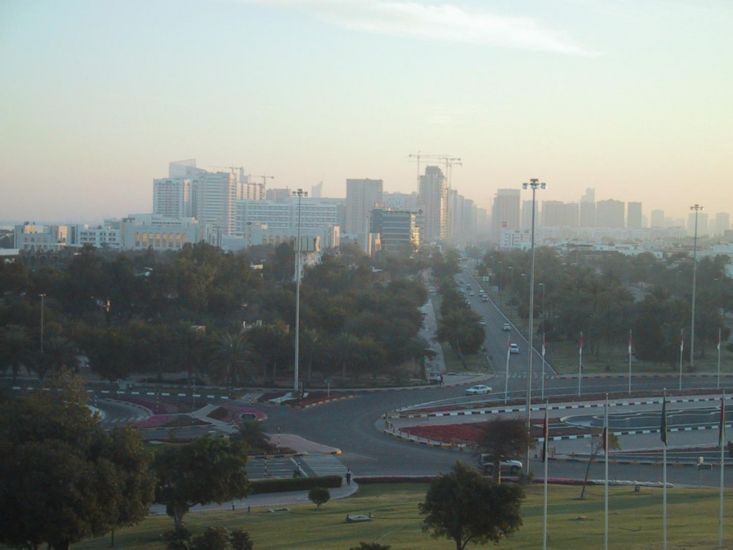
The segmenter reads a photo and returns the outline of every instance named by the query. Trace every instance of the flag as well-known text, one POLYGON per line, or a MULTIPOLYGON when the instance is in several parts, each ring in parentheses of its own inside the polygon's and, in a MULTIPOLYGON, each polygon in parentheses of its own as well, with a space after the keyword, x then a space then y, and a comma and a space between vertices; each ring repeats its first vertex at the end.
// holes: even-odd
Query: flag
POLYGON ((661 440, 664 444, 666 448, 667 445, 667 431, 668 433, 666 410, 666 395, 663 399, 662 413, 661 418, 660 434, 661 440))
POLYGON ((584 346, 584 338, 582 330, 580 333, 579 346, 579 354, 582 355, 582 353, 584 346))
POLYGON ((541 352, 543 357, 545 356, 546 352, 546 337, 543 333, 542 349, 541 352))
POLYGON ((684 335, 683 330, 681 330, 680 335, 680 354, 682 354, 684 350, 684 335))
POLYGON ((546 459, 548 447, 549 431, 548 407, 546 405, 545 412, 545 416, 543 426, 543 439, 542 458, 543 462, 546 459))
POLYGON ((725 422, 726 418, 725 405, 725 397, 721 396, 720 416, 719 425, 719 446, 722 446, 724 444, 725 436, 725 422))
POLYGON ((721 332, 720 328, 718 334, 717 351, 719 352, 721 348, 721 332))
POLYGON ((628 353, 630 357, 632 355, 633 347, 633 341, 632 332, 630 329, 629 333, 628 348, 628 353))

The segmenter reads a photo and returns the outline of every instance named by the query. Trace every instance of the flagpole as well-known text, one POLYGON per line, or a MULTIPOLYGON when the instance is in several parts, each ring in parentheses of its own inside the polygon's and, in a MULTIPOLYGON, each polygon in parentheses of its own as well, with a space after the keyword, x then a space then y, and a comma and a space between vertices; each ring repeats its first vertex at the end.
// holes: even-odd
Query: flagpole
POLYGON ((543 331, 542 354, 542 369, 541 392, 541 399, 544 400, 545 392, 545 365, 546 343, 546 336, 543 331))
POLYGON ((630 395, 632 391, 632 374, 631 370, 632 352, 632 329, 630 329, 629 332, 628 356, 628 394, 630 395))
POLYGON ((609 477, 608 473, 609 437, 608 408, 608 394, 606 393, 604 412, 604 439, 603 443, 604 447, 605 467, 605 479, 604 488, 605 492, 604 513, 605 520, 604 543, 604 549, 608 550, 609 546, 608 534, 609 524, 609 477))
POLYGON ((684 329, 681 329, 680 334, 680 347, 679 370, 679 389, 681 392, 682 388, 683 364, 684 339, 684 329))
POLYGON ((582 391, 582 363, 583 347, 584 343, 583 338, 583 333, 582 330, 580 334, 579 353, 579 358, 578 391, 578 395, 580 398, 582 391))
POLYGON ((667 550, 667 430, 666 407, 666 390, 665 388, 664 393, 662 413, 661 434, 663 445, 663 547, 662 545, 663 550, 667 550))
POLYGON ((549 435, 548 410, 548 402, 546 401, 545 413, 544 436, 544 453, 544 503, 543 535, 543 550, 547 550, 548 544, 548 453, 549 447, 548 443, 549 435))
POLYGON ((721 365, 721 346, 722 330, 723 329, 719 328, 718 333, 717 356, 717 389, 720 389, 721 365))
POLYGON ((509 369, 510 357, 511 347, 510 349, 511 343, 511 336, 508 336, 507 343, 506 368, 505 366, 505 390, 504 403, 507 404, 508 400, 508 391, 509 369))
POLYGON ((725 411, 725 392, 724 390, 721 399, 721 415, 719 433, 720 461, 720 480, 719 503, 719 548, 724 548, 724 488, 725 466, 725 448, 726 444, 725 431, 725 424, 726 420, 725 411))

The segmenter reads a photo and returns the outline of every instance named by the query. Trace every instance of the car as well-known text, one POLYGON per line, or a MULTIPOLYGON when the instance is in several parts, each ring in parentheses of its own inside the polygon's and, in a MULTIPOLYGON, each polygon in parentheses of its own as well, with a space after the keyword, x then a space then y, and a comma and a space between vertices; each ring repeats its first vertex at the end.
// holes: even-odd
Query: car
POLYGON ((485 385, 476 385, 466 389, 465 392, 468 395, 478 395, 491 393, 492 387, 485 385))
POLYGON ((480 322, 479 320, 479 324, 482 326, 486 326, 487 324, 485 320, 481 320, 480 322))
POLYGON ((511 331, 511 327, 510 323, 506 322, 503 325, 502 330, 505 331, 511 331))
POLYGON ((481 297, 481 301, 484 302, 488 302, 489 300, 488 296, 484 295, 481 297))
POLYGON ((514 343, 511 343, 509 348, 510 350, 510 354, 519 354, 520 352, 520 350, 518 344, 514 343))
MULTIPOLYGON (((501 475, 507 475, 516 476, 520 474, 523 468, 522 462, 518 460, 506 460, 500 462, 501 475)), ((493 475, 494 467, 493 461, 488 454, 481 454, 479 461, 482 471, 486 475, 493 475)))

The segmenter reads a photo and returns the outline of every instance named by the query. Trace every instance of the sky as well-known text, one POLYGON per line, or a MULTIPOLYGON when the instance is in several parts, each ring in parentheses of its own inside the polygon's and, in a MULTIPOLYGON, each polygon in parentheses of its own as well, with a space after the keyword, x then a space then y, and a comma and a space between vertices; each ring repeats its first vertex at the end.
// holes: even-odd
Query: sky
POLYGON ((595 187, 597 199, 642 200, 645 216, 655 207, 682 218, 693 203, 703 204, 706 212, 733 211, 733 93, 733 3, 729 0, 340 0, 2 0, 0 12, 0 220, 90 221, 152 210, 152 179, 166 175, 169 161, 195 157, 200 167, 244 166, 249 173, 272 175, 269 187, 308 188, 322 180, 324 196, 344 196, 346 177, 383 178, 385 191, 416 191, 416 164, 410 153, 450 154, 463 160, 453 171, 453 187, 487 209, 497 188, 518 188, 532 177, 548 183, 541 200, 577 200, 586 187, 595 187))

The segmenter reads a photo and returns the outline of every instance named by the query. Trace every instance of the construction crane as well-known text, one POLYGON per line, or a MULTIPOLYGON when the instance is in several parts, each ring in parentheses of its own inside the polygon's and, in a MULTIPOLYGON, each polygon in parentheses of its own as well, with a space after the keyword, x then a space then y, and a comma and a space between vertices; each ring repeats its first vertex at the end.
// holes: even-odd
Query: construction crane
POLYGON ((237 193, 240 198, 244 196, 244 185, 246 184, 247 176, 245 173, 245 170, 243 166, 211 166, 211 168, 225 168, 229 170, 231 174, 237 178, 237 183, 238 189, 237 193))
POLYGON ((261 178, 263 182, 259 183, 249 183, 248 181, 248 186, 254 186, 259 188, 258 199, 264 201, 265 195, 266 184, 268 179, 274 179, 274 176, 268 175, 252 175, 249 177, 256 178, 261 178))
POLYGON ((448 187, 450 188, 452 184, 452 166, 457 165, 462 166, 462 159, 448 154, 430 154, 419 151, 417 153, 408 155, 408 158, 412 158, 416 159, 417 169, 417 177, 418 185, 419 187, 420 175, 420 167, 421 159, 430 160, 436 160, 442 162, 445 167, 445 175, 448 182, 448 187))

